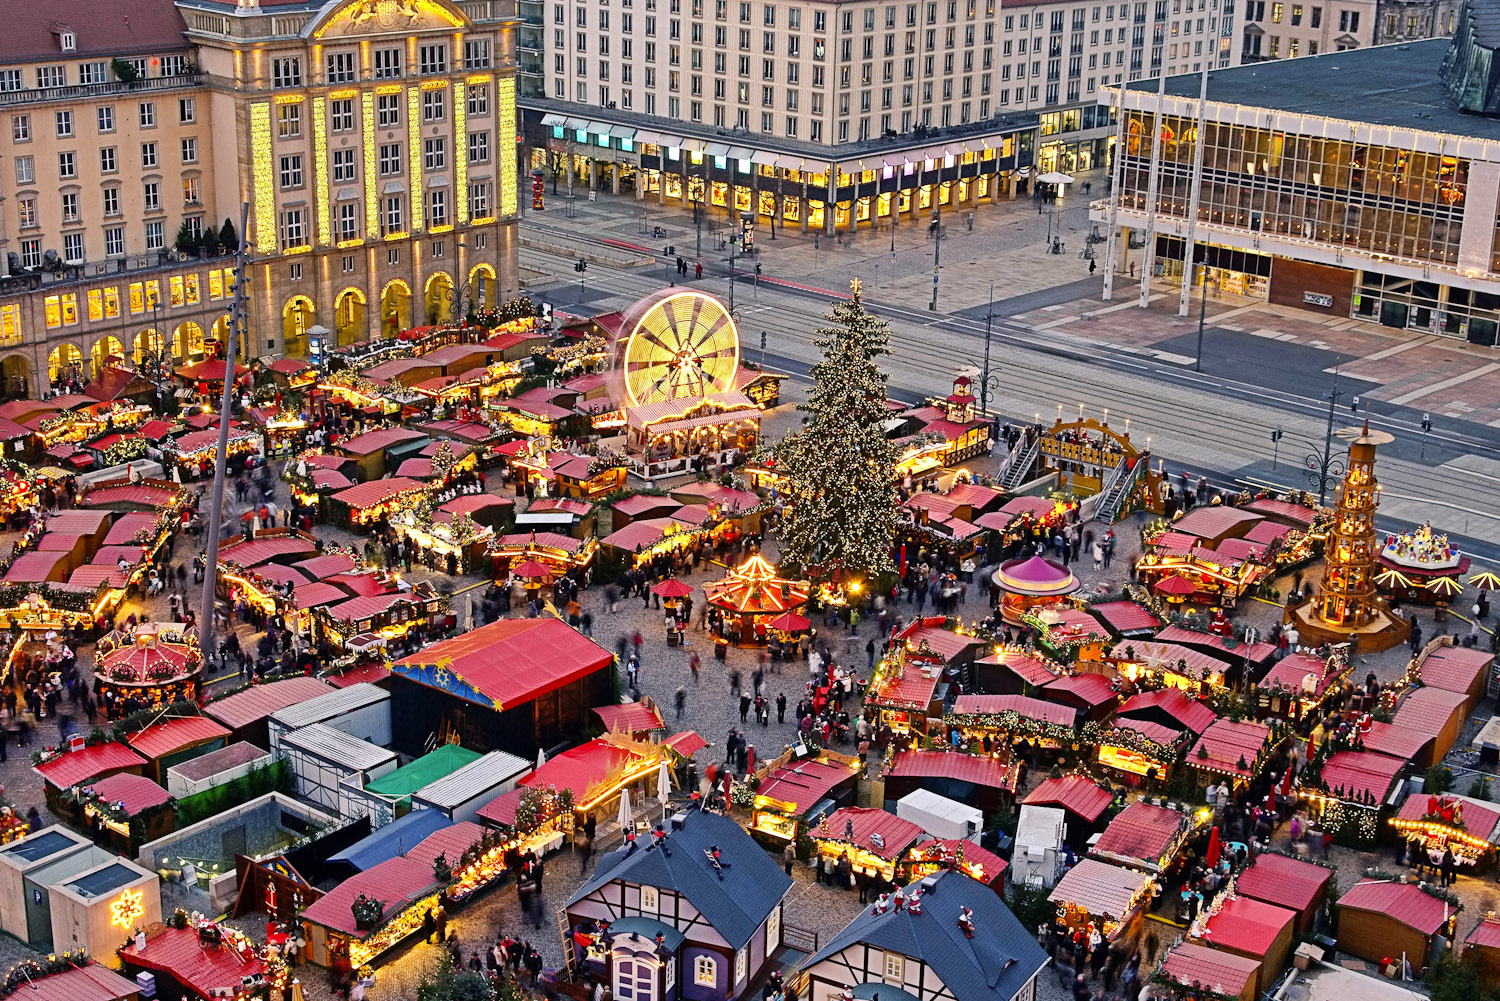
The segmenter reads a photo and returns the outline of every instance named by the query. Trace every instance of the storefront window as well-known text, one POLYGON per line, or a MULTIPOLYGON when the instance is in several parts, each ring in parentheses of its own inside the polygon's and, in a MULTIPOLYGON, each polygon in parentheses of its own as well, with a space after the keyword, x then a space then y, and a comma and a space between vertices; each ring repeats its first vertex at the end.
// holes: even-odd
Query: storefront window
POLYGON ((681 198, 683 189, 682 180, 680 175, 672 174, 664 174, 665 190, 666 197, 681 198))
POLYGON ((824 203, 821 201, 809 201, 808 222, 810 228, 821 230, 824 226, 824 203))
POLYGON ((660 191, 661 179, 661 173, 655 170, 645 169, 642 173, 644 180, 643 191, 649 193, 656 193, 660 191))
POLYGON ((870 216, 870 208, 871 198, 860 198, 856 204, 856 223, 869 221, 870 216))
POLYGON ((878 208, 877 213, 879 217, 884 218, 890 216, 892 197, 892 193, 888 192, 878 195, 878 208))
POLYGON ((783 197, 782 219, 786 222, 791 223, 799 222, 801 217, 800 204, 800 199, 794 196, 787 195, 783 197))
POLYGON ((875 183, 876 179, 876 172, 872 169, 862 170, 860 177, 861 177, 861 184, 868 184, 875 183))
POLYGON ((716 181, 711 183, 710 188, 710 204, 717 207, 724 207, 727 205, 728 193, 728 183, 716 181))
POLYGON ((1055 134, 1059 131, 1060 125, 1060 113, 1054 112, 1049 113, 1044 113, 1040 115, 1040 134, 1045 136, 1055 134))
POLYGON ((957 183, 958 201, 962 202, 967 200, 969 196, 969 191, 970 183, 969 179, 960 179, 957 183))
POLYGON ((761 191, 758 202, 757 213, 763 216, 774 216, 776 204, 776 197, 775 193, 768 191, 761 191))
POLYGON ((751 204, 751 194, 750 189, 742 186, 735 186, 735 209, 739 212, 745 212, 750 210, 751 204))
POLYGON ((847 202, 839 202, 835 208, 835 227, 847 227, 849 220, 849 210, 847 202))
POLYGON ((820 171, 812 174, 809 182, 811 185, 823 187, 827 185, 827 171, 820 171))
POLYGON ((1072 109, 1061 113, 1061 127, 1063 132, 1077 131, 1080 127, 1080 114, 1078 109, 1072 109))
POLYGON ((933 203, 933 185, 925 185, 921 187, 919 197, 919 207, 923 210, 929 209, 933 203))

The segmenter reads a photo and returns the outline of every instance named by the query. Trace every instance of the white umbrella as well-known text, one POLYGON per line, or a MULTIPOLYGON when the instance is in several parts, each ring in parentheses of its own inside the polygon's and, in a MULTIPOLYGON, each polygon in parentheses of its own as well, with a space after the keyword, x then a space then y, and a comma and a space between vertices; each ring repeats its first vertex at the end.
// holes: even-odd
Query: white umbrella
POLYGON ((539 770, 545 763, 546 759, 545 749, 539 748, 537 753, 536 766, 539 770))
POLYGON ((1074 182, 1074 177, 1058 171, 1052 171, 1040 175, 1035 179, 1039 182, 1051 184, 1064 184, 1074 182))
POLYGON ((472 592, 469 592, 464 595, 464 599, 462 621, 462 628, 464 632, 470 631, 473 627, 474 613, 472 592))
POLYGON ((667 806, 670 798, 670 778, 666 761, 664 757, 659 766, 657 798, 663 809, 663 817, 665 818, 667 806))
POLYGON ((630 789, 626 787, 620 791, 620 804, 618 818, 622 836, 630 832, 633 821, 633 814, 630 799, 630 789))
POLYGON ((180 466, 174 464, 172 470, 172 480, 179 485, 181 484, 181 470, 180 466))

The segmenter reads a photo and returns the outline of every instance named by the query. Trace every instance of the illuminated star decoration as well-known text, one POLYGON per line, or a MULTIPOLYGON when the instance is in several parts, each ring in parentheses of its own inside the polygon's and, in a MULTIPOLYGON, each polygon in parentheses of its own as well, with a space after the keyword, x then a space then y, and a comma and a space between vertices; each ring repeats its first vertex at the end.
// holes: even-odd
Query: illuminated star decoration
POLYGON ((110 906, 111 914, 111 924, 119 927, 128 929, 133 928, 137 920, 144 915, 143 895, 142 891, 126 889, 120 895, 110 906))

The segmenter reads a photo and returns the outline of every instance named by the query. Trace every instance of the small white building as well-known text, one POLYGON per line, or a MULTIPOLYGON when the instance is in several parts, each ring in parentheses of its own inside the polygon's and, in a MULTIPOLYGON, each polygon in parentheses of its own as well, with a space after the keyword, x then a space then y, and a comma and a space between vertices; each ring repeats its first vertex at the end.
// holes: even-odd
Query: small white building
POLYGON ((478 810, 497 797, 515 788, 517 780, 535 768, 533 762, 496 749, 411 794, 411 810, 433 809, 442 813, 455 823, 478 820, 478 810))
POLYGON ((81 948, 104 964, 118 969, 120 962, 115 950, 124 939, 162 919, 159 876, 126 859, 111 856, 108 860, 49 887, 53 952, 75 951, 81 948))
POLYGON ((966 840, 978 845, 983 831, 983 811, 925 789, 917 789, 897 801, 896 817, 917 824, 931 837, 943 840, 966 840))
POLYGON ((364 816, 363 810, 342 791, 347 785, 357 788, 396 769, 399 761, 395 752, 350 735, 323 723, 316 723, 283 735, 280 740, 280 757, 288 762, 295 780, 297 794, 311 803, 336 812, 343 817, 364 816))
POLYGON ((389 692, 369 682, 360 682, 286 707, 275 712, 267 719, 271 753, 280 756, 280 740, 287 733, 320 723, 365 741, 384 747, 391 744, 391 704, 389 692))
POLYGON ((1042 888, 1052 888, 1059 877, 1066 831, 1066 813, 1062 808, 1022 805, 1011 861, 1010 878, 1014 884, 1042 888))

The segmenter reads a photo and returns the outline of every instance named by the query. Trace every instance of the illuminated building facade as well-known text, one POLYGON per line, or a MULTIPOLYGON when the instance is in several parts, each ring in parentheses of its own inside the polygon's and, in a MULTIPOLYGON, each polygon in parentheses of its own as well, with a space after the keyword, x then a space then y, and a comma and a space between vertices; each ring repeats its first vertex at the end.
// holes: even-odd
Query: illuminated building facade
POLYGON ((489 306, 516 292, 517 127, 511 7, 496 0, 379 0, 344 3, 300 0, 131 0, 118 11, 119 23, 99 20, 86 0, 26 6, 0 42, 0 118, 11 141, 0 164, 0 250, 0 369, 6 394, 34 393, 61 374, 87 379, 111 357, 199 360, 215 339, 227 339, 234 262, 216 238, 227 219, 238 232, 240 200, 250 203, 247 233, 251 254, 248 357, 306 357, 348 343, 451 317, 462 302, 489 306))
POLYGON ((1224 291, 1323 315, 1359 319, 1389 327, 1495 345, 1500 321, 1500 238, 1495 209, 1500 192, 1500 121, 1491 115, 1462 113, 1439 76, 1450 43, 1433 39, 1400 46, 1353 50, 1220 71, 1209 78, 1203 128, 1201 169, 1197 167, 1199 76, 1170 77, 1163 99, 1152 81, 1109 90, 1107 99, 1123 101, 1123 164, 1115 202, 1096 202, 1090 218, 1115 228, 1114 281, 1143 268, 1180 279, 1189 238, 1195 243, 1190 266, 1224 291), (1404 94, 1402 102, 1379 101, 1371 81, 1378 77, 1404 94), (1188 216, 1195 205, 1197 222, 1190 234, 1188 216))

